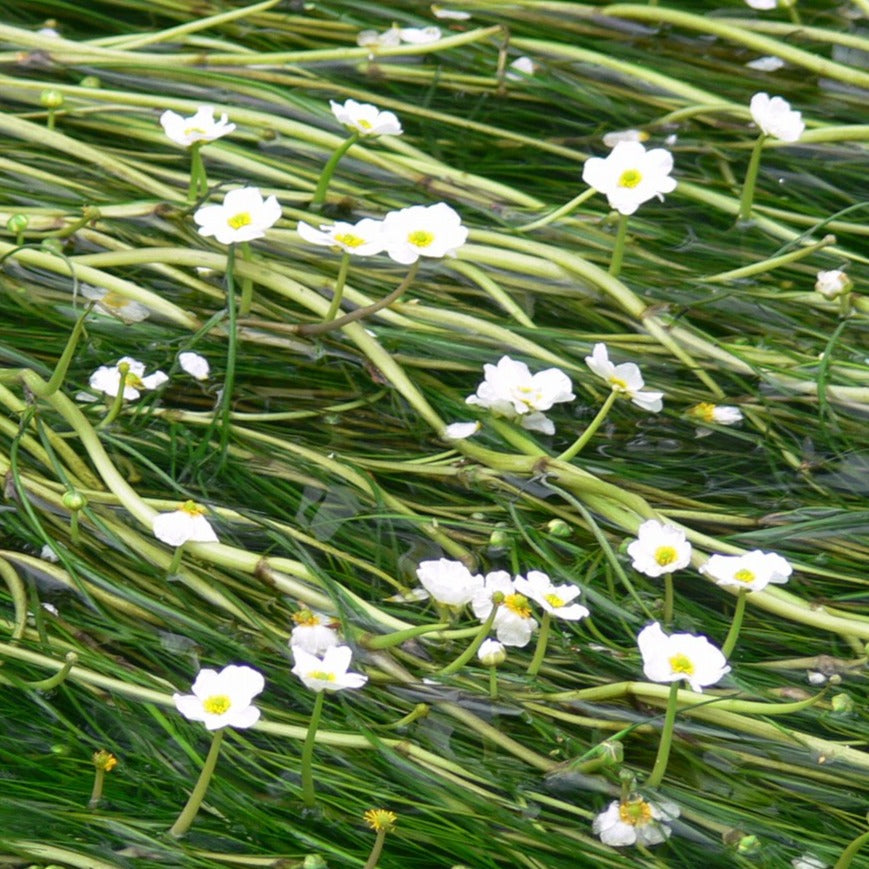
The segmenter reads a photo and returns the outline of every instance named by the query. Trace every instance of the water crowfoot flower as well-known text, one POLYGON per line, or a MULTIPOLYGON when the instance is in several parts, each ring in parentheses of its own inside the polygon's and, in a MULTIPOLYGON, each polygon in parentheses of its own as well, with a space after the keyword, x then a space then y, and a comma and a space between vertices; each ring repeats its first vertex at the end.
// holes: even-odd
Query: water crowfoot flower
POLYGON ((487 637, 479 647, 477 651, 477 657, 481 664, 489 669, 489 687, 490 699, 496 700, 498 696, 497 669, 507 658, 507 654, 505 646, 496 640, 487 637))
POLYGON ((484 622, 495 612, 493 623, 498 640, 506 646, 524 647, 530 640, 533 632, 538 626, 532 614, 528 599, 525 595, 517 591, 507 571, 494 571, 486 575, 483 588, 477 592, 471 602, 472 609, 476 617, 484 622))
POLYGON ((376 869, 382 853, 386 835, 394 829, 397 821, 397 816, 394 812, 383 809, 368 809, 363 816, 366 823, 376 834, 375 842, 363 869, 376 869))
MULTIPOLYGON (((702 402, 686 410, 686 415, 700 422, 722 426, 728 426, 735 425, 742 421, 744 417, 742 412, 737 406, 721 405, 709 402, 702 402)), ((713 433, 709 430, 701 427, 697 429, 697 436, 700 437, 713 433)))
POLYGON ((145 365, 131 357, 124 356, 114 366, 102 366, 92 373, 89 379, 90 388, 103 392, 106 396, 115 397, 122 389, 122 397, 126 400, 134 400, 139 398, 142 390, 154 390, 170 379, 163 371, 157 371, 145 377, 145 365))
POLYGON ((178 354, 178 361, 183 371, 195 379, 201 381, 207 380, 210 374, 210 366, 207 360, 202 356, 194 352, 186 351, 178 354))
POLYGON ((854 285, 849 276, 844 271, 838 270, 819 271, 816 277, 815 290, 828 300, 839 299, 840 316, 845 317, 851 312, 851 293, 854 285))
POLYGON ((263 237, 267 229, 274 225, 281 216, 281 208, 274 194, 264 200, 259 189, 255 187, 245 187, 229 191, 225 196, 222 204, 205 206, 194 212, 194 220, 199 227, 199 233, 205 237, 214 236, 219 243, 227 245, 240 242, 246 242, 263 237))
POLYGON ((339 635, 336 628, 339 624, 329 617, 306 608, 293 614, 292 618, 296 626, 292 629, 289 644, 294 651, 299 648, 311 655, 318 656, 324 655, 328 649, 340 645, 339 635))
POLYGON ((647 520, 638 527, 638 539, 629 544, 627 551, 632 560, 633 569, 652 577, 664 576, 664 602, 663 621, 668 624, 673 618, 673 593, 672 572, 689 566, 692 548, 685 536, 685 532, 671 525, 665 525, 655 520, 647 520))
POLYGON ((176 573, 180 565, 184 546, 188 542, 217 542, 218 539, 212 527, 204 515, 205 508, 189 500, 179 506, 178 510, 157 514, 152 521, 152 531, 157 538, 176 549, 167 572, 170 577, 176 573))
POLYGON ((614 847, 622 847, 634 845, 650 846, 664 842, 671 836, 671 828, 665 823, 676 818, 681 814, 679 808, 669 801, 659 800, 654 802, 645 800, 638 796, 632 796, 625 799, 611 802, 607 809, 595 817, 592 827, 594 833, 600 837, 602 843, 614 847))
POLYGON ((451 607, 460 607, 469 603, 483 588, 483 577, 478 574, 471 574, 467 567, 459 561, 441 558, 436 560, 428 560, 420 562, 416 572, 421 585, 436 602, 451 607))
POLYGON ((100 312, 115 317, 128 325, 145 320, 149 317, 150 311, 146 306, 112 291, 82 283, 80 287, 83 297, 95 302, 95 308, 100 312))
POLYGON ((360 103, 349 98, 343 105, 330 100, 330 106, 334 116, 345 127, 363 137, 373 137, 383 135, 401 135, 403 131, 400 122, 394 113, 387 111, 382 111, 372 104, 360 103))
POLYGON ((101 799, 105 780, 105 775, 116 767, 118 762, 116 757, 110 752, 104 749, 100 749, 92 754, 92 759, 95 769, 95 777, 91 795, 87 807, 92 809, 97 807, 101 799))
POLYGON ((593 346, 591 355, 584 358, 591 371, 608 383, 613 391, 629 398, 635 405, 654 413, 661 412, 663 392, 643 391, 644 381, 638 366, 634 363, 613 364, 609 359, 607 346, 603 343, 598 343, 593 346))
POLYGON ((455 255, 456 250, 464 244, 469 232, 462 224, 460 215, 446 203, 441 202, 430 206, 414 206, 387 213, 383 221, 384 246, 389 257, 395 261, 406 265, 414 263, 421 257, 435 258, 455 255))

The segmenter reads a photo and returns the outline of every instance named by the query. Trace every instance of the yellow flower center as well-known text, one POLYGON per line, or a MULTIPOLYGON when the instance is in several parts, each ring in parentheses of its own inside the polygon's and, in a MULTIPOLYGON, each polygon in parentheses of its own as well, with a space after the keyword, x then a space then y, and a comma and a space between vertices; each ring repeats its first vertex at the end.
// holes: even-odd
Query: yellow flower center
POLYGON ((715 404, 708 402, 703 402, 696 405, 691 411, 692 415, 706 422, 710 423, 714 422, 714 413, 716 408, 715 404))
POLYGON ((109 772, 114 769, 118 762, 116 757, 111 753, 102 748, 93 754, 92 758, 95 768, 104 772, 109 772))
POLYGON ((566 602, 556 594, 551 593, 544 596, 544 600, 551 606, 554 608, 559 608, 564 606, 566 602))
POLYGON ((221 715, 227 712, 231 706, 231 701, 229 697, 225 695, 213 695, 203 700, 203 707, 206 713, 213 715, 221 715))
POLYGON ((655 552, 654 557, 656 562, 661 566, 666 566, 677 560, 677 553, 674 547, 670 546, 660 546, 655 552))
POLYGON ((363 816, 365 821, 371 829, 377 832, 385 831, 390 833, 397 821, 397 815, 393 812, 383 809, 370 809, 365 812, 363 816))
POLYGON ((734 573, 734 579, 744 583, 749 583, 755 580, 756 576, 754 572, 746 568, 742 568, 734 573))
POLYGON ((292 618, 296 625, 313 626, 320 624, 320 620, 310 609, 303 609, 293 614, 292 618))
POLYGON ((145 389, 144 384, 139 376, 132 372, 128 371, 124 378, 124 386, 140 389, 145 389))
POLYGON ((520 617, 524 619, 530 618, 531 614, 531 610, 528 604, 528 599, 523 595, 516 593, 505 596, 503 603, 507 608, 520 617))
POLYGON ((627 391, 628 386, 626 381, 622 379, 615 376, 611 376, 608 381, 613 389, 621 392, 627 391))
POLYGON ((230 227, 237 230, 252 223, 252 219, 249 212, 242 212, 231 216, 233 217, 228 218, 227 222, 230 227))
POLYGON ((99 303, 107 307, 117 309, 122 308, 130 304, 131 301, 114 292, 108 292, 99 299, 99 303))
POLYGON ((433 242, 435 237, 433 233, 428 232, 424 230, 416 230, 408 235, 407 239, 410 244, 419 247, 428 247, 433 242))
POLYGON ((679 673, 689 675, 693 675, 694 671, 694 664, 688 656, 682 653, 678 653, 668 659, 671 669, 674 673, 679 673))
POLYGON ((369 121, 365 119, 360 119, 356 122, 358 127, 362 128, 364 130, 369 130, 373 128, 373 124, 369 121))
POLYGON ((636 799, 619 803, 619 815, 621 821, 632 826, 642 826, 651 822, 652 818, 651 804, 641 799, 636 799))
POLYGON ((628 169, 623 172, 619 179, 618 184, 619 187, 632 188, 637 187, 642 180, 642 174, 636 169, 628 169))
POLYGON ((322 681, 333 682, 337 679, 334 673, 323 671, 313 671, 307 674, 310 679, 322 681))
POLYGON ((335 241, 342 245, 352 248, 357 248, 365 243, 365 239, 349 233, 345 233, 341 234, 336 234, 334 237, 335 241))
POLYGON ((198 127, 191 127, 184 128, 184 136, 190 136, 196 134, 203 135, 207 135, 207 131, 205 129, 198 127))
POLYGON ((189 500, 179 506, 179 510, 188 514, 188 515, 195 516, 204 515, 206 511, 205 508, 197 504, 191 500, 189 500))

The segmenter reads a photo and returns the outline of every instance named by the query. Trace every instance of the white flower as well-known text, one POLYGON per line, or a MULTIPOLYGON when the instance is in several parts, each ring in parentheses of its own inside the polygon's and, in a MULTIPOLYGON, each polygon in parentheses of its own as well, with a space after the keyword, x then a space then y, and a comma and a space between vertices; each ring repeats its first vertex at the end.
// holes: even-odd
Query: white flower
POLYGON ((441 37, 441 30, 435 26, 429 26, 422 28, 400 28, 399 33, 402 42, 409 44, 428 44, 438 41, 441 37))
POLYGON ((810 685, 820 685, 824 684, 828 681, 828 677, 823 673, 819 671, 807 671, 807 680, 810 685))
POLYGON ((438 203, 431 206, 414 206, 387 213, 383 221, 386 252, 393 260, 402 264, 413 264, 420 256, 431 257, 453 256, 456 250, 464 244, 469 231, 462 226, 459 214, 446 203, 438 203))
POLYGON ((586 363, 591 370, 609 384, 613 390, 630 398, 633 403, 642 408, 651 412, 661 412, 663 393, 654 391, 642 391, 644 384, 643 378, 637 365, 633 363, 624 363, 616 365, 609 361, 607 346, 602 343, 596 343, 592 350, 592 355, 585 358, 586 363))
POLYGON ((482 623, 488 618, 495 604, 491 598, 496 593, 504 598, 497 609, 493 624, 498 640, 506 646, 524 647, 529 642, 537 623, 532 616, 528 600, 524 595, 517 592, 507 571, 496 571, 486 575, 483 588, 476 593, 471 603, 475 615, 482 623))
POLYGON ((542 413, 558 403, 575 399, 569 377, 558 368, 549 368, 532 375, 526 364, 504 355, 496 365, 484 364, 484 381, 478 385, 476 393, 466 398, 466 403, 487 408, 496 414, 510 418, 518 418, 524 428, 550 434, 555 432, 554 424, 542 413))
POLYGON ((483 577, 478 574, 472 575, 466 566, 458 561, 442 558, 435 560, 427 560, 420 563, 417 569, 417 576, 421 584, 435 601, 448 606, 462 606, 470 602, 483 587, 483 577))
POLYGON ((399 45, 401 41, 400 33, 398 27, 393 27, 382 33, 375 30, 365 30, 360 32, 357 36, 357 46, 375 48, 382 47, 395 47, 399 45))
POLYGON ((206 509, 192 501, 187 501, 175 511, 157 514, 152 521, 152 529, 155 536, 160 540, 172 546, 180 546, 189 541, 196 542, 217 542, 218 539, 212 527, 204 515, 206 509))
POLYGON ((826 869, 830 865, 811 854, 804 854, 791 860, 791 866, 795 869, 826 869))
POLYGON ((334 627, 338 625, 328 616, 306 609, 302 609, 292 615, 295 626, 292 630, 289 644, 292 649, 300 648, 311 655, 322 656, 327 650, 340 644, 338 632, 334 627))
POLYGON ((539 571, 533 570, 528 572, 527 577, 517 576, 514 581, 514 587, 515 591, 533 600, 541 606, 544 611, 559 618, 570 620, 578 620, 589 615, 589 611, 585 606, 570 602, 580 595, 581 591, 577 586, 570 584, 554 585, 546 573, 539 571))
POLYGON ((819 271, 816 277, 815 290, 829 300, 833 300, 846 293, 851 291, 853 284, 848 275, 843 270, 829 270, 827 271, 819 271))
POLYGON ((705 423, 727 426, 736 424, 743 420, 743 414, 737 406, 719 405, 709 402, 702 402, 690 408, 687 412, 689 416, 705 423))
POLYGON ((534 75, 538 68, 532 59, 526 56, 520 56, 510 63, 505 74, 506 79, 514 81, 519 81, 528 76, 534 75))
POLYGON ((59 562, 59 558, 55 551, 49 544, 44 544, 40 552, 40 558, 53 563, 59 562))
POLYGON ((204 236, 213 236, 222 244, 250 241, 264 236, 266 231, 281 217, 281 208, 275 196, 270 196, 264 201, 258 188, 246 187, 233 190, 227 193, 222 204, 205 206, 195 212, 194 219, 199 226, 199 233, 204 236))
POLYGON ((676 805, 667 801, 650 802, 638 797, 633 797, 624 801, 613 801, 604 812, 597 815, 593 822, 593 832, 600 837, 602 843, 615 847, 622 847, 636 844, 647 846, 658 844, 667 840, 671 834, 670 828, 665 822, 675 819, 681 813, 676 805))
POLYGON ((193 116, 186 118, 170 110, 164 111, 160 118, 160 122, 166 134, 173 142, 186 147, 199 142, 210 142, 230 133, 235 130, 235 124, 229 123, 226 114, 222 114, 219 120, 214 120, 214 107, 205 105, 199 107, 193 116))
POLYGON ((321 224, 319 231, 303 221, 299 221, 297 231, 304 240, 313 244, 332 247, 347 253, 363 256, 373 255, 382 252, 385 245, 382 232, 382 221, 365 218, 354 224, 338 222, 330 226, 321 224))
POLYGON ((627 551, 632 559, 632 565, 634 569, 650 577, 656 577, 682 569, 690 565, 692 546, 686 539, 684 531, 673 526, 663 524, 655 520, 647 520, 638 527, 638 538, 628 546, 627 551))
POLYGON ((382 135, 401 135, 403 131, 400 122, 394 113, 387 111, 381 111, 372 104, 358 102, 352 99, 347 99, 343 105, 330 100, 331 109, 335 117, 341 124, 365 137, 372 137, 382 135))
POLYGON ((603 144, 612 149, 621 142, 643 142, 649 140, 649 135, 647 132, 635 129, 625 129, 627 130, 614 131, 606 133, 602 138, 603 144))
POLYGON ((179 712, 190 720, 203 722, 208 730, 215 730, 227 726, 246 728, 252 726, 260 718, 260 710, 251 704, 252 699, 264 689, 265 681, 261 673, 248 666, 229 665, 219 672, 209 669, 201 669, 192 686, 192 695, 173 694, 174 703, 179 712))
POLYGON ((781 97, 777 96, 770 98, 766 92, 754 94, 750 103, 750 110, 753 120, 765 135, 772 136, 784 142, 796 142, 802 134, 805 128, 800 112, 791 109, 790 104, 781 97))
POLYGON ((672 154, 665 149, 653 149, 648 152, 640 142, 623 141, 617 143, 607 158, 594 157, 587 160, 584 166, 582 176, 583 181, 598 192, 606 194, 610 206, 624 215, 633 214, 641 204, 656 196, 663 201, 663 194, 673 192, 677 182, 670 176, 673 166, 672 154))
POLYGON ((83 297, 95 301, 95 308, 101 312, 116 317, 126 324, 130 324, 143 321, 149 317, 150 311, 146 306, 112 291, 99 287, 82 284, 80 287, 83 297))
POLYGON ((793 569, 786 559, 775 553, 766 553, 760 550, 753 550, 743 555, 735 556, 713 555, 699 570, 710 576, 719 586, 734 586, 747 591, 760 591, 769 583, 782 584, 787 582, 793 569))
POLYGON ((507 654, 505 646, 500 642, 487 637, 480 646, 477 653, 478 660, 485 666, 490 667, 494 667, 498 666, 506 660, 507 654))
POLYGON ((432 3, 430 8, 431 8, 432 13, 436 18, 444 20, 467 20, 471 18, 471 14, 465 11, 453 10, 447 9, 436 4, 432 3))
POLYGON ((178 354, 178 361, 182 369, 189 375, 198 380, 204 380, 208 379, 210 372, 210 366, 207 360, 202 356, 194 352, 186 351, 178 354))
POLYGON ((785 64, 784 60, 776 56, 762 56, 744 64, 749 68, 766 72, 773 72, 782 68, 785 64))
POLYGON ((482 424, 478 421, 470 422, 457 422, 447 425, 442 434, 442 437, 447 440, 460 440, 465 439, 474 435, 482 428, 482 424))
POLYGON ((746 4, 753 9, 765 11, 776 9, 777 4, 777 0, 745 0, 746 4))
POLYGON ((327 649, 322 657, 310 654, 299 646, 292 646, 295 664, 291 671, 310 689, 316 692, 326 691, 333 692, 348 688, 361 688, 368 680, 367 676, 356 673, 346 672, 352 657, 352 650, 347 646, 335 646, 327 649))
POLYGON ((657 621, 642 630, 638 636, 638 645, 643 659, 644 675, 653 682, 671 682, 684 678, 693 690, 702 693, 703 687, 714 685, 731 669, 721 651, 705 637, 684 633, 665 635, 657 621))
POLYGON ((92 373, 89 379, 90 387, 112 397, 116 396, 121 382, 121 376, 120 366, 125 365, 128 369, 124 382, 123 398, 129 400, 134 400, 140 398, 140 390, 153 390, 168 381, 168 376, 161 370, 144 377, 145 365, 130 357, 123 357, 113 366, 102 366, 92 373))

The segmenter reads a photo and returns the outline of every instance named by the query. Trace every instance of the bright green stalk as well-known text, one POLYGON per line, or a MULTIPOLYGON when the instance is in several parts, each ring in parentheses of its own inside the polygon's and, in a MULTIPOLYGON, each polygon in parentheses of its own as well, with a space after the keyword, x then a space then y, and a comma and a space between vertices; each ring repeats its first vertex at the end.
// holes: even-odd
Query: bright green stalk
POLYGON ((761 134, 753 148, 745 178, 739 212, 739 219, 746 222, 750 219, 760 161, 764 143, 767 138, 766 134, 761 134))
POLYGON ((439 675, 449 675, 455 673, 470 661, 488 635, 492 627, 500 602, 496 603, 493 599, 493 606, 487 618, 480 627, 475 637, 465 651, 450 664, 445 667, 440 671, 439 675))
POLYGON ((570 213, 576 208, 594 195, 597 191, 593 188, 589 188, 564 205, 552 212, 530 223, 515 228, 523 232, 531 231, 547 225, 570 213))
POLYGON ((624 254, 627 232, 628 215, 620 213, 618 221, 617 230, 614 246, 608 273, 615 278, 620 274, 624 254))
POLYGON ((846 848, 840 856, 833 868, 834 869, 848 869, 858 852, 869 840, 869 830, 852 841, 846 848))
POLYGON ((315 701, 301 757, 301 767, 302 797, 306 806, 313 807, 315 803, 315 793, 313 779, 312 759, 316 736, 322 714, 325 691, 317 691, 315 701))
POLYGON ((188 202, 192 204, 197 200, 200 195, 204 195, 207 191, 207 179, 201 153, 202 142, 195 142, 190 147, 191 164, 190 179, 188 190, 188 202))
POLYGON ((557 457, 559 461, 571 461, 586 445, 594 435, 607 416, 615 401, 618 395, 616 391, 612 390, 595 417, 575 442, 570 447, 557 457))
POLYGON ((551 614, 545 611, 542 616, 535 652, 527 670, 527 674, 532 677, 536 677, 544 659, 551 625, 551 614))
POLYGON ((46 679, 23 683, 29 688, 34 690, 47 691, 53 690, 59 686, 65 681, 73 667, 78 661, 78 655, 74 652, 67 652, 63 666, 54 674, 46 679))
POLYGON ((333 320, 340 307, 349 266, 350 254, 344 251, 340 264, 332 300, 329 308, 324 318, 324 322, 329 322, 333 320))
POLYGON ((666 769, 671 747, 678 700, 679 680, 674 680, 670 685, 665 718, 661 734, 658 752, 652 772, 645 784, 645 788, 654 789, 661 785, 666 769))
POLYGON ((669 626, 673 619, 674 603, 674 590, 672 573, 668 572, 663 575, 664 593, 663 613, 662 618, 665 626, 669 626))
POLYGON ((230 421, 237 349, 237 318, 234 281, 235 245, 230 243, 227 255, 227 262, 225 275, 228 318, 228 344, 226 366, 223 389, 221 397, 220 450, 221 462, 225 459, 230 430, 230 421))
POLYGON ((79 339, 83 331, 85 321, 93 307, 93 302, 87 306, 76 322, 62 354, 46 387, 46 392, 43 397, 54 393, 63 383, 79 339))
MULTIPOLYGON (((241 281, 242 287, 241 298, 239 312, 240 316, 246 316, 250 311, 252 304, 253 282, 252 278, 248 276, 243 276, 241 281)), ((242 258, 246 264, 251 262, 251 250, 249 242, 242 242, 241 245, 242 258)))
POLYGON ((180 566, 184 548, 183 542, 181 545, 177 546, 173 555, 172 560, 167 570, 167 576, 171 578, 176 575, 180 566))
POLYGON ((117 392, 107 414, 95 427, 98 430, 105 428, 113 422, 120 412, 123 405, 127 377, 129 373, 129 363, 122 362, 118 364, 119 380, 117 392))
POLYGON ((324 167, 318 182, 310 207, 310 211, 319 211, 325 200, 329 184, 339 161, 348 150, 359 140, 360 134, 357 130, 353 130, 346 141, 341 144, 331 156, 324 167))
POLYGON ((489 695, 491 700, 495 701, 498 697, 498 686, 497 667, 491 666, 489 669, 489 695))
POLYGON ((450 626, 448 622, 435 623, 437 624, 416 626, 406 629, 378 636, 362 635, 359 639, 359 643, 366 649, 375 650, 389 648, 402 644, 408 640, 424 634, 446 630, 450 626))
POLYGON ((725 658, 729 658, 736 644, 739 634, 745 611, 748 593, 745 589, 739 591, 731 625, 726 638, 721 648, 725 658))
POLYGON ((225 729, 221 728, 215 731, 211 745, 198 780, 183 810, 169 831, 170 836, 178 838, 186 834, 197 814, 203 800, 214 771, 225 729))

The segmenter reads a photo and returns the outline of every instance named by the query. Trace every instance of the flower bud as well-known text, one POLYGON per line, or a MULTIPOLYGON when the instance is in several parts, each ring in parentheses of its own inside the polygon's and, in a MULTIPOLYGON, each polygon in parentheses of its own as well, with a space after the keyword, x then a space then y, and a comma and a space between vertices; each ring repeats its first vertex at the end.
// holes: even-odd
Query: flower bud
POLYGON ((104 772, 109 772, 114 769, 118 762, 116 757, 110 752, 104 749, 100 749, 92 754, 92 760, 95 768, 104 772))
POLYGON ((6 227, 9 232, 16 234, 23 232, 27 227, 29 223, 29 219, 26 214, 19 213, 14 214, 7 220, 6 227))
POLYGON ((45 108, 50 109, 56 109, 62 106, 64 102, 64 98, 61 91, 55 88, 49 88, 43 90, 40 94, 39 100, 41 105, 45 108))
POLYGON ((94 75, 87 75, 79 81, 79 86, 85 88, 91 88, 95 89, 101 87, 101 81, 99 77, 94 75))
POLYGON ((815 285, 815 290, 829 300, 833 300, 844 294, 850 292, 853 288, 853 284, 851 280, 845 272, 841 270, 830 270, 817 272, 817 279, 815 285))
POLYGON ((65 493, 62 498, 62 503, 68 510, 75 511, 81 511, 87 504, 87 499, 78 492, 74 490, 70 490, 65 493))
POLYGON ((737 845, 737 849, 738 853, 748 855, 755 854, 760 850, 761 846, 760 840, 757 836, 752 834, 743 836, 739 841, 737 845))
POLYGON ((506 659, 507 655, 506 649, 503 644, 496 640, 486 639, 481 645, 477 654, 479 660, 485 667, 496 667, 503 663, 506 659))
POLYGON ((840 693, 833 696, 830 701, 833 712, 842 715, 852 714, 854 710, 854 701, 850 695, 844 693, 840 693))
POLYGON ((547 523, 546 530, 550 536, 558 538, 567 538, 571 536, 572 530, 569 524, 561 518, 554 518, 547 523))

